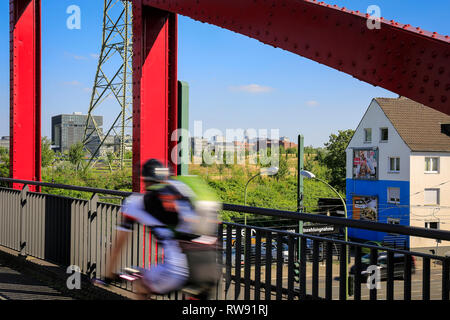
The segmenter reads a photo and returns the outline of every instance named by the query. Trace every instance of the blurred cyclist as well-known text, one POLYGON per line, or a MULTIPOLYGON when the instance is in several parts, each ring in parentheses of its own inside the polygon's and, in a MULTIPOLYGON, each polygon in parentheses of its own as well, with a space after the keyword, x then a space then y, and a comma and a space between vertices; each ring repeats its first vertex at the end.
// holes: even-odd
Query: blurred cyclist
POLYGON ((216 201, 199 201, 198 194, 206 193, 197 190, 206 190, 198 187, 198 180, 185 178, 183 182, 175 180, 169 180, 169 170, 159 161, 155 159, 150 159, 142 166, 142 175, 146 190, 145 195, 139 194, 134 194, 127 199, 122 208, 123 222, 118 228, 117 241, 116 246, 113 250, 108 268, 107 278, 113 279, 115 267, 121 250, 133 228, 133 224, 137 223, 149 227, 164 250, 164 263, 140 271, 143 277, 139 284, 138 293, 142 295, 149 294, 166 294, 173 291, 177 291, 186 286, 191 285, 199 289, 202 294, 207 296, 218 279, 219 275, 219 269, 216 262, 217 242, 216 234, 217 230, 217 218, 218 206, 216 201), (189 181, 194 181, 189 187, 189 181))

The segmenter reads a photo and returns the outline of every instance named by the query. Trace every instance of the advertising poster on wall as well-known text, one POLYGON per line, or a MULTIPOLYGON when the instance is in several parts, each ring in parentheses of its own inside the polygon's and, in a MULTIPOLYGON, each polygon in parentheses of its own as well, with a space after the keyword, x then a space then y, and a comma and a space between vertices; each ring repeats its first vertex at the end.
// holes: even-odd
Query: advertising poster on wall
POLYGON ((378 150, 368 149, 355 149, 353 152, 353 179, 358 179, 375 180, 377 179, 378 165, 378 150))
POLYGON ((353 196, 353 219, 360 220, 371 221, 376 222, 378 217, 377 216, 377 204, 378 200, 376 196, 353 196))

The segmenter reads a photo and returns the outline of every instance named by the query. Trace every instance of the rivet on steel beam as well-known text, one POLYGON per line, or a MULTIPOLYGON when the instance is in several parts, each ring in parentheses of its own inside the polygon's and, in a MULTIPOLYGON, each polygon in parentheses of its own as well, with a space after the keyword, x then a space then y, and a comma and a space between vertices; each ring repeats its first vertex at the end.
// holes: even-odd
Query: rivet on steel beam
POLYGON ((444 67, 440 67, 439 70, 439 74, 443 74, 445 70, 444 67))
POLYGON ((421 91, 419 92, 423 94, 425 91, 424 87, 421 87, 419 91, 421 91))
POLYGON ((444 103, 447 101, 447 97, 445 96, 441 96, 441 102, 444 103))
POLYGON ((434 101, 434 97, 433 96, 429 96, 429 100, 428 98, 429 102, 433 102, 434 101))
POLYGON ((425 82, 428 82, 429 78, 429 76, 425 75, 423 78, 424 83, 425 82))
POLYGON ((439 87, 440 82, 437 80, 434 81, 434 86, 437 87, 439 87))

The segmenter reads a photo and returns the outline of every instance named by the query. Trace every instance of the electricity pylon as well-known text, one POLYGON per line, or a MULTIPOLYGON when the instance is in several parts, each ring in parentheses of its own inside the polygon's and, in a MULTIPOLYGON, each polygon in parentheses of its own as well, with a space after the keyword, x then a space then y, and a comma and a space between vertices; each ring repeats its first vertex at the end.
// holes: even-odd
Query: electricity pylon
MULTIPOLYGON (((90 156, 87 167, 94 163, 100 158, 105 158, 107 152, 106 147, 113 148, 117 151, 120 168, 124 166, 125 142, 126 133, 131 135, 132 123, 132 26, 132 6, 131 1, 121 0, 104 0, 103 27, 102 43, 89 108, 84 135, 83 143, 90 156), (99 115, 115 115, 112 125, 106 130, 102 130, 94 117, 94 111, 99 115), (115 102, 108 101, 112 98, 115 102)), ((112 157, 106 157, 110 170, 112 170, 112 157)))

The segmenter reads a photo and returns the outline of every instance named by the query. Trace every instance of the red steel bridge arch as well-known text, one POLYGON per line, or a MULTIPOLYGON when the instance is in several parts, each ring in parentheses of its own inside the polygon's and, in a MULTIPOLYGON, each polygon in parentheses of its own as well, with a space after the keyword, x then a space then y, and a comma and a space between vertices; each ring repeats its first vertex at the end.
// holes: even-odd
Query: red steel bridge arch
MULTIPOLYGON (((133 64, 133 179, 133 191, 141 191, 140 171, 136 165, 151 157, 162 159, 176 171, 176 165, 170 161, 170 154, 177 144, 170 139, 171 132, 177 128, 177 13, 199 21, 215 25, 256 39, 266 44, 289 51, 351 75, 360 80, 389 90, 450 115, 450 38, 409 25, 381 19, 379 29, 368 29, 367 24, 367 14, 311 0, 131 0, 133 4, 134 59, 133 64)), ((11 99, 10 104, 11 166, 10 174, 12 178, 27 180, 40 180, 41 45, 41 0, 10 0, 11 99)))

